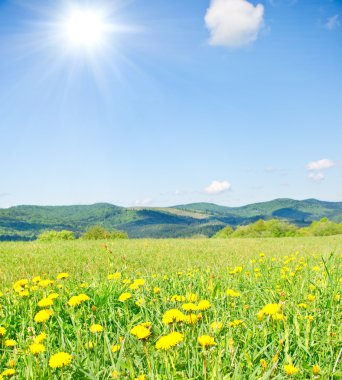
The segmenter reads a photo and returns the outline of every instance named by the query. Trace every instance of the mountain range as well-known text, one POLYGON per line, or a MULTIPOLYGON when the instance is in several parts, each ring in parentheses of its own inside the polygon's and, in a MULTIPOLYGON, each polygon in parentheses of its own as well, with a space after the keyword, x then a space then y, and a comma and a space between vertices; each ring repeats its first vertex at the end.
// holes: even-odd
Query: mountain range
POLYGON ((0 210, 0 241, 11 240, 32 240, 45 230, 72 230, 78 235, 82 234, 88 227, 95 225, 103 225, 107 230, 114 229, 126 231, 130 238, 162 238, 189 237, 202 235, 210 237, 228 224, 232 226, 245 225, 263 219, 279 218, 301 226, 309 225, 313 221, 326 217, 336 222, 342 222, 342 202, 329 202, 312 199, 303 200, 283 199, 278 199, 270 201, 238 207, 219 206, 211 203, 197 203, 167 207, 121 207, 106 203, 99 203, 91 205, 56 206, 16 206, 0 210))

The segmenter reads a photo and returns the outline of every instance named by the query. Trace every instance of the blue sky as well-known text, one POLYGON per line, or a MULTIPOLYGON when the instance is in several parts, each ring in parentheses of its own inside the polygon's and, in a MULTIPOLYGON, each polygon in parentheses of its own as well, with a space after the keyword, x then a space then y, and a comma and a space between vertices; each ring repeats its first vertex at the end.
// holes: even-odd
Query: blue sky
POLYGON ((22 204, 85 204, 107 202, 122 205, 168 205, 204 201, 233 206, 283 197, 299 199, 312 198, 342 202, 342 75, 342 2, 335 0, 296 0, 249 1, 244 0, 102 1, 0 1, 0 207, 22 204), (109 25, 116 27, 103 35, 103 43, 90 49, 70 44, 60 27, 68 16, 70 4, 80 10, 101 8, 109 25))

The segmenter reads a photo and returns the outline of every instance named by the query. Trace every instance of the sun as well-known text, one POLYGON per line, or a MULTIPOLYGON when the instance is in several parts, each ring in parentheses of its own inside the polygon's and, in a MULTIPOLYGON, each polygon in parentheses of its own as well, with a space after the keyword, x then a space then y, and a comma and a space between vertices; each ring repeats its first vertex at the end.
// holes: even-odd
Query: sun
POLYGON ((109 31, 109 26, 104 15, 100 10, 83 8, 77 8, 71 10, 67 16, 63 24, 63 28, 64 34, 69 44, 75 47, 90 49, 96 48, 103 44, 106 36, 109 31))

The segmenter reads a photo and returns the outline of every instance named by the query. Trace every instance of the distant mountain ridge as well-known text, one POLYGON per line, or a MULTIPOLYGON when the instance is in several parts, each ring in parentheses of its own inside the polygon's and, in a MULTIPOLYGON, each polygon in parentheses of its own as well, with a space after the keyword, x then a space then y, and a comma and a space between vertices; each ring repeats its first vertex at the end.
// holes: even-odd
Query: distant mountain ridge
POLYGON ((234 227, 251 223, 261 219, 279 218, 301 226, 309 225, 312 221, 326 217, 336 222, 342 222, 342 202, 328 202, 315 199, 299 200, 287 199, 285 198, 238 207, 221 206, 210 203, 197 203, 167 207, 121 207, 106 203, 99 203, 91 205, 57 206, 16 206, 6 209, 0 209, 0 240, 32 240, 44 230, 72 230, 78 235, 84 232, 89 226, 101 224, 108 229, 117 229, 125 231, 133 238, 142 238, 147 237, 156 238, 189 237, 197 235, 211 236, 228 224, 234 227))

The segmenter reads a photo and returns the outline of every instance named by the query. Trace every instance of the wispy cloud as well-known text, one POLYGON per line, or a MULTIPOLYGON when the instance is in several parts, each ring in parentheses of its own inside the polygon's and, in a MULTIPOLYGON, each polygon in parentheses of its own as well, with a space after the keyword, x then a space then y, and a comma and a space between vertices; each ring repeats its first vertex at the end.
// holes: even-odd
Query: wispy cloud
POLYGON ((313 181, 318 183, 323 181, 325 178, 325 177, 324 173, 320 172, 310 172, 308 175, 309 178, 313 181))
POLYGON ((340 26, 339 15, 337 14, 328 18, 325 24, 326 29, 331 30, 333 30, 340 26))
POLYGON ((256 40, 259 32, 264 24, 264 6, 261 4, 254 5, 246 0, 212 0, 205 16, 205 23, 211 34, 210 41, 210 45, 215 45, 231 47, 238 47, 250 44, 256 40))
POLYGON ((338 164, 330 159, 325 158, 316 161, 312 161, 310 162, 306 165, 306 169, 309 171, 308 176, 309 179, 317 183, 321 182, 325 179, 325 175, 324 170, 326 170, 334 167, 338 164))
POLYGON ((332 168, 332 167, 336 166, 336 163, 329 159, 326 158, 315 161, 309 162, 306 166, 307 170, 316 171, 332 168))
POLYGON ((227 181, 220 181, 214 180, 209 186, 204 189, 204 192, 208 194, 218 194, 223 192, 228 191, 231 189, 231 184, 227 181))

